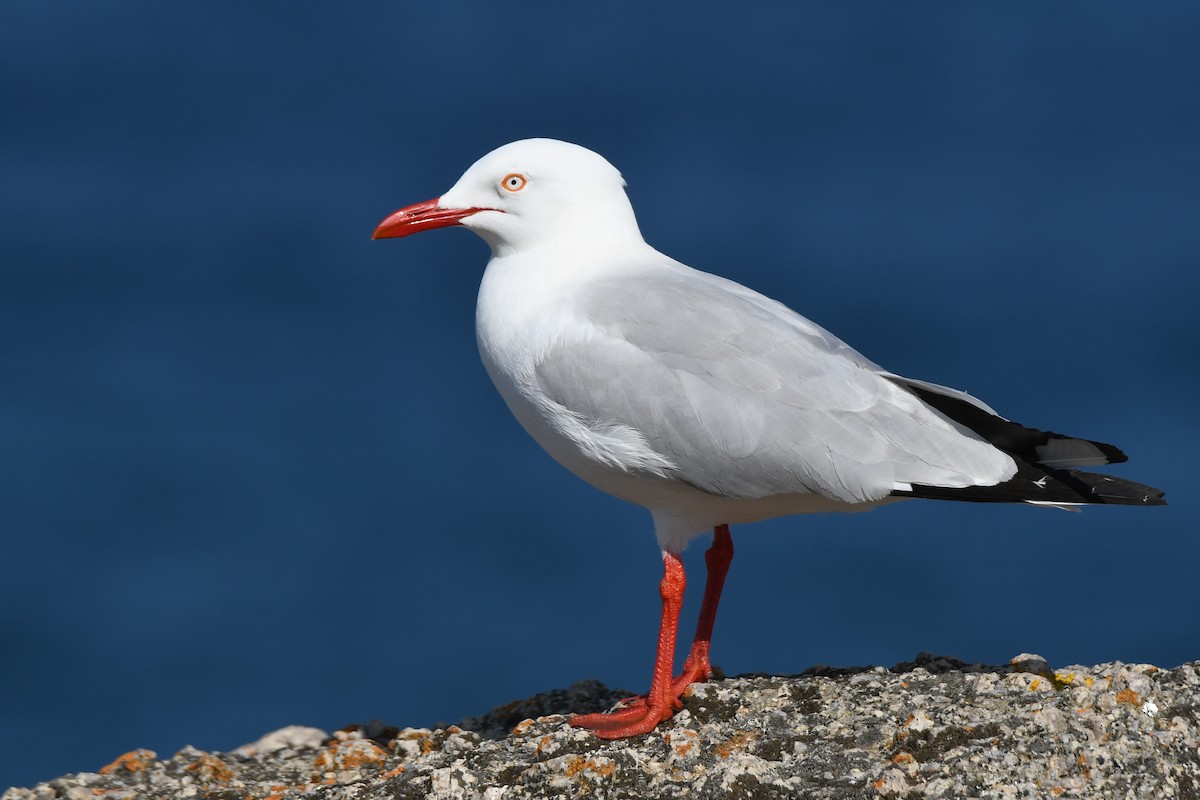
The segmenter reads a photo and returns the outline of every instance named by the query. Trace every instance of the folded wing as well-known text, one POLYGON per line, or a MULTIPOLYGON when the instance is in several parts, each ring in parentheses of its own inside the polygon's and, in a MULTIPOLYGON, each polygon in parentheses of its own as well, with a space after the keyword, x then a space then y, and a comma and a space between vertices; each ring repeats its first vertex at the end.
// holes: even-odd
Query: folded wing
POLYGON ((664 268, 592 284, 576 298, 578 315, 589 323, 551 348, 537 365, 536 378, 544 395, 585 425, 609 435, 625 429, 670 463, 669 475, 709 493, 736 498, 755 498, 781 494, 814 493, 850 503, 875 501, 912 485, 958 488, 1001 483, 1017 474, 1016 460, 921 398, 916 392, 823 329, 777 303, 732 282, 673 263, 664 268))

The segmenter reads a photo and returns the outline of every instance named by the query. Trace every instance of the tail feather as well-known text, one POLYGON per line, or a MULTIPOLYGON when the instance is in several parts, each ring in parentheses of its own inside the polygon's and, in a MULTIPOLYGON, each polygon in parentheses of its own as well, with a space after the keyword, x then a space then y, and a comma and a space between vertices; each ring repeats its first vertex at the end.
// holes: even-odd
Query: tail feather
POLYGON ((1074 468, 1125 462, 1128 456, 1113 445, 1026 427, 1003 418, 970 395, 936 385, 889 375, 892 380, 905 387, 925 403, 955 423, 979 436, 1014 459, 1019 470, 1012 478, 992 486, 947 487, 905 484, 893 491, 892 495, 976 502, 1021 502, 1065 508, 1084 504, 1165 505, 1164 492, 1153 487, 1107 475, 1081 471, 1074 468))

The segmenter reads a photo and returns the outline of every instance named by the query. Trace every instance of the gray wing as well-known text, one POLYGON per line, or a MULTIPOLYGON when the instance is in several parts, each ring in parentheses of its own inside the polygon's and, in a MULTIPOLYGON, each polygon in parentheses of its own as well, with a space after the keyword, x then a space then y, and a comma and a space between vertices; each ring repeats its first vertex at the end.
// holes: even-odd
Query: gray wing
POLYGON ((670 476, 713 494, 744 499, 794 493, 815 493, 847 502, 878 500, 905 483, 941 486, 991 484, 1010 476, 1016 467, 1006 455, 932 409, 839 339, 778 303, 730 281, 671 262, 668 269, 592 283, 575 298, 577 315, 588 321, 585 334, 560 341, 538 362, 535 377, 544 394, 587 426, 606 433, 627 428, 673 465, 670 476))

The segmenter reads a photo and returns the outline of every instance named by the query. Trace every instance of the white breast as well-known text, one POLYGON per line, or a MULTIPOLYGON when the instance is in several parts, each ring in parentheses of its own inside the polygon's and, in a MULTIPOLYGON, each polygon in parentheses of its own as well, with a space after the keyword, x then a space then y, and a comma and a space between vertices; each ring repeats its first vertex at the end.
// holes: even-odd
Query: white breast
POLYGON ((536 380, 535 368, 548 349, 566 341, 585 342, 593 333, 586 320, 579 318, 570 296, 588 277, 576 260, 569 274, 545 267, 556 262, 543 252, 535 259, 512 256, 491 260, 482 280, 477 305, 477 339, 481 358, 498 391, 523 427, 552 457, 572 472, 605 491, 645 505, 647 487, 636 490, 637 481, 627 481, 631 473, 668 479, 672 463, 651 448, 640 432, 614 422, 588 421, 544 395, 536 380))

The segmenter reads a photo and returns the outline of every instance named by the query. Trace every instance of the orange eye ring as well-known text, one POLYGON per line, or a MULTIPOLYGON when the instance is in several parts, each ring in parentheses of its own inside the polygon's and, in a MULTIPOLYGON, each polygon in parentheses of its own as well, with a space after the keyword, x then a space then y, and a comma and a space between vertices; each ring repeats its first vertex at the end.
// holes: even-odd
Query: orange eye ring
POLYGON ((503 178, 500 185, 507 191, 515 193, 523 189, 528 183, 527 179, 524 175, 517 173, 510 173, 503 178))

